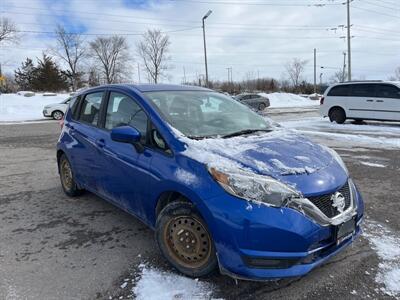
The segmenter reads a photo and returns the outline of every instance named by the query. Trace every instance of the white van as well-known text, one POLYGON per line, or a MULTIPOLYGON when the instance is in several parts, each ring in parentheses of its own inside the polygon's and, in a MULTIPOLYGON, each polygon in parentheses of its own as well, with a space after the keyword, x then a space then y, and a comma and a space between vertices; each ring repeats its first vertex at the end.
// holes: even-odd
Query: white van
POLYGON ((323 117, 328 116, 331 122, 335 122, 340 124, 344 123, 347 119, 353 119, 357 121, 368 120, 377 120, 400 121, 400 82, 382 81, 353 81, 331 85, 325 92, 320 101, 320 112, 323 117))

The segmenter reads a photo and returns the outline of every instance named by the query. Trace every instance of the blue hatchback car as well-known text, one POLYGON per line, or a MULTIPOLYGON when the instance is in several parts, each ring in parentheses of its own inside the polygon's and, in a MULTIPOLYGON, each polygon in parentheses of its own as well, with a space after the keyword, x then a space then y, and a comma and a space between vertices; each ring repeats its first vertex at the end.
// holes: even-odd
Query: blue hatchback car
POLYGON ((62 187, 67 195, 75 196, 86 190, 98 195, 138 218, 155 230, 156 240, 163 255, 180 272, 193 277, 205 276, 219 268, 220 272, 236 278, 259 280, 303 275, 349 245, 359 233, 364 208, 363 201, 343 162, 336 152, 280 127, 254 112, 244 105, 222 94, 200 87, 168 85, 108 85, 90 89, 74 96, 65 115, 64 124, 57 146, 57 158, 62 187))

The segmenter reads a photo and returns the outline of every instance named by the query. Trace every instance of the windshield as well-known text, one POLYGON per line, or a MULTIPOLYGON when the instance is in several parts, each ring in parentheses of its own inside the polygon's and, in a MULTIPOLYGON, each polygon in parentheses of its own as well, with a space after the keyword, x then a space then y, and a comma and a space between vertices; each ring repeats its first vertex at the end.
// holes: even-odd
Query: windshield
POLYGON ((146 92, 145 94, 148 98, 159 110, 170 125, 189 137, 200 138, 218 136, 228 136, 239 132, 252 131, 267 131, 272 129, 270 123, 264 118, 251 110, 246 106, 233 99, 222 94, 210 91, 158 91, 156 92, 146 92))

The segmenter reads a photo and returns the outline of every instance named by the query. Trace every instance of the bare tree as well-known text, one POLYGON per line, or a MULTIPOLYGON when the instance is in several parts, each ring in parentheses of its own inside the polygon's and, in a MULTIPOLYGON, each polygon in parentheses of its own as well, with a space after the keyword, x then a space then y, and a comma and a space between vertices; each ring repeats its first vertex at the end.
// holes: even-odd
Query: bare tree
POLYGON ((0 43, 7 42, 13 42, 17 41, 18 37, 17 33, 18 33, 17 27, 13 21, 8 18, 4 17, 1 17, 0 22, 0 43))
POLYGON ((302 60, 298 58, 293 58, 292 60, 288 62, 285 66, 287 73, 288 74, 294 88, 297 89, 302 81, 302 77, 305 67, 308 62, 307 60, 302 60))
POLYGON ((400 67, 397 67, 395 70, 394 76, 392 76, 391 75, 390 80, 396 81, 400 81, 400 67))
POLYGON ((165 71, 169 69, 169 67, 166 62, 170 59, 168 56, 168 52, 170 43, 168 35, 164 34, 158 29, 148 30, 143 34, 142 40, 137 44, 137 50, 138 54, 142 59, 145 66, 146 71, 149 77, 154 83, 158 83, 160 77, 165 76, 165 71))
POLYGON ((51 49, 51 53, 55 56, 62 60, 68 67, 67 71, 65 72, 71 83, 74 92, 78 88, 78 84, 82 75, 82 72, 80 72, 80 65, 81 61, 85 56, 85 42, 81 34, 73 33, 68 33, 62 25, 58 25, 55 31, 56 35, 56 40, 57 46, 51 49))
POLYGON ((101 67, 101 72, 103 73, 106 83, 115 83, 123 80, 125 75, 126 75, 127 65, 130 59, 129 52, 129 47, 127 42, 125 38, 121 36, 115 35, 111 37, 97 37, 94 41, 90 42, 91 54, 93 55, 94 59, 101 67))
POLYGON ((339 70, 334 73, 330 79, 331 82, 333 83, 342 82, 346 81, 347 77, 347 71, 345 70, 339 70))

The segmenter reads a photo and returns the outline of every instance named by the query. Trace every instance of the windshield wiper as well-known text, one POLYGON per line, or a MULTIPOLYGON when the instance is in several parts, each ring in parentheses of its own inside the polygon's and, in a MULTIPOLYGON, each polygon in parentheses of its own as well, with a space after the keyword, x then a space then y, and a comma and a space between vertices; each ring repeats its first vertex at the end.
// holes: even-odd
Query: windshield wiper
POLYGON ((257 132, 270 132, 273 130, 269 129, 247 129, 243 130, 231 133, 223 136, 223 138, 228 138, 242 135, 249 134, 257 132))

